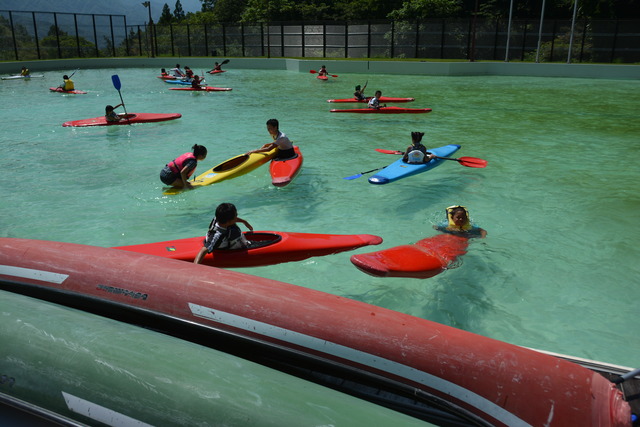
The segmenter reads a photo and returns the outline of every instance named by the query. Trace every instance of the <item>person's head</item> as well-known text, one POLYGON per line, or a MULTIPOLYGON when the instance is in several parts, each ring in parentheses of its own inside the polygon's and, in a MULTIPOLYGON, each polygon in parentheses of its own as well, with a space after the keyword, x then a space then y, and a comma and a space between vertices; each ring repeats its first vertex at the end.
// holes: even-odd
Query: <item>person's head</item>
POLYGON ((355 91, 359 91, 361 90, 361 86, 359 85, 358 84, 355 88, 355 91))
POLYGON ((64 80, 68 80, 69 79, 68 75, 64 75, 63 78, 64 80))
POLYGON ((110 113, 114 111, 114 107, 111 105, 107 105, 105 108, 105 113, 110 113))
POLYGON ((190 67, 186 66, 185 67, 184 66, 185 70, 190 70, 190 67))
POLYGON ((180 68, 180 64, 176 64, 175 68, 180 68))
POLYGON ((454 227, 461 230, 466 230, 470 228, 470 224, 468 211, 465 206, 457 205, 446 207, 446 211, 449 224, 450 227, 454 227))
POLYGON ((216 66, 220 64, 217 62, 216 61, 214 65, 216 65, 216 66))
POLYGON ((221 203, 216 209, 215 213, 215 217, 218 223, 223 226, 233 221, 237 218, 237 210, 235 206, 231 203, 221 203))
POLYGON ((23 65, 22 70, 26 70, 26 66, 24 66, 23 65))
POLYGON ((381 91, 379 90, 378 89, 375 93, 375 97, 378 98, 382 95, 381 91))
POLYGON ((322 65, 321 68, 324 69, 326 68, 325 65, 322 65))
POLYGON ((161 68, 161 72, 163 73, 167 73, 166 72, 165 68, 161 68))
POLYGON ((415 145, 421 143, 422 138, 424 134, 424 132, 411 132, 412 144, 415 145))
POLYGON ((276 136, 279 130, 279 123, 277 119, 269 119, 266 123, 267 129, 269 133, 273 136, 276 136))
POLYGON ((196 144, 192 147, 192 151, 197 160, 200 161, 205 159, 207 155, 207 149, 205 146, 196 144))

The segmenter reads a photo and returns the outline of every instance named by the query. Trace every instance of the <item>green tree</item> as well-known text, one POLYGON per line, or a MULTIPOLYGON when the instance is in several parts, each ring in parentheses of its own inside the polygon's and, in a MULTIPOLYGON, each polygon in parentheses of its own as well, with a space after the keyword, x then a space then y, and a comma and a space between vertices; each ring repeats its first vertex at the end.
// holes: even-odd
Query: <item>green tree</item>
POLYGON ((159 19, 158 23, 166 25, 171 23, 173 20, 173 16, 167 3, 165 3, 162 10, 162 13, 159 19))
POLYGON ((185 13, 182 7, 180 0, 177 0, 175 4, 175 8, 173 14, 177 21, 182 21, 185 17, 185 13))
POLYGON ((455 16, 461 9, 461 4, 460 0, 410 0, 404 2, 401 8, 391 12, 386 16, 392 20, 398 20, 409 21, 422 20, 432 18, 441 18, 455 16))

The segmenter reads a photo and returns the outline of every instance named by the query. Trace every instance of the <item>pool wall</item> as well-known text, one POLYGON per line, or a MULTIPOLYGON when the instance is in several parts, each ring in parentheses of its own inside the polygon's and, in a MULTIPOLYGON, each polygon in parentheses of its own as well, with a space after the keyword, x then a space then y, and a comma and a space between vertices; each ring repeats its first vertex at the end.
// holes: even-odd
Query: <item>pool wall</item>
MULTIPOLYGON (((316 60, 277 58, 231 58, 230 68, 243 69, 255 69, 284 70, 300 72, 308 72, 312 69, 319 69, 321 65, 326 65, 330 73, 385 74, 464 76, 492 75, 503 76, 525 76, 622 79, 640 79, 640 65, 575 64, 506 62, 420 62, 349 60, 316 60)), ((194 70, 211 69, 218 58, 200 57, 163 57, 159 58, 98 58, 8 62, 0 62, 0 74, 18 74, 22 66, 26 66, 34 73, 56 70, 64 70, 110 68, 158 68, 171 68, 177 63, 190 66, 194 70)))

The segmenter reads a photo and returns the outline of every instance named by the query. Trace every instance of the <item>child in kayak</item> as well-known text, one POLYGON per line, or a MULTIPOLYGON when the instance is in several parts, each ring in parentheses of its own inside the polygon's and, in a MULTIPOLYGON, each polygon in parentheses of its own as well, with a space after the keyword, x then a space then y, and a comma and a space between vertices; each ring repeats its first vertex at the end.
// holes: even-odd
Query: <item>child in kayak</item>
POLYGON ((375 92, 374 97, 371 98, 368 103, 368 108, 373 108, 378 109, 382 107, 386 107, 386 105, 381 106, 379 102, 379 100, 382 96, 381 91, 379 91, 379 90, 375 92))
POLYGON ((179 78, 184 77, 185 74, 184 73, 180 68, 180 64, 176 64, 176 67, 170 70, 173 74, 174 77, 179 78))
POLYGON ((29 69, 23 66, 21 70, 21 76, 25 77, 30 75, 30 73, 29 69))
POLYGON ((161 77, 168 77, 171 76, 167 73, 165 68, 161 68, 161 77))
POLYGON ((63 78, 64 82, 58 87, 65 91, 71 91, 75 89, 74 82, 66 75, 64 75, 63 78))
POLYGON ((115 112, 114 109, 119 107, 125 105, 121 103, 115 106, 107 105, 105 108, 105 119, 109 122, 117 122, 123 119, 124 117, 115 112))
POLYGON ((457 205, 446 207, 446 212, 448 223, 446 226, 443 224, 433 226, 434 229, 442 232, 470 238, 475 237, 485 238, 487 234, 487 231, 475 225, 471 224, 468 211, 465 206, 457 205))
POLYGON ((198 90, 202 89, 201 84, 202 80, 203 81, 198 75, 194 75, 192 80, 191 83, 191 87, 198 90))
POLYGON ((228 203, 222 203, 216 208, 215 215, 210 224, 203 243, 203 245, 193 262, 198 265, 202 259, 207 253, 211 253, 216 249, 240 249, 248 247, 250 242, 246 240, 241 230, 237 224, 239 222, 245 225, 251 232, 254 228, 246 221, 238 217, 235 205, 228 203))
POLYGON ((327 70, 326 69, 325 65, 322 65, 319 71, 318 70, 318 75, 321 76, 327 76, 328 74, 327 70))
POLYGON ((424 132, 411 132, 412 143, 405 151, 403 157, 403 161, 409 163, 416 164, 422 163, 426 163, 436 157, 433 154, 427 151, 427 149, 421 142, 424 132))
POLYGON ((245 154, 247 154, 271 151, 274 148, 278 147, 277 153, 273 160, 282 160, 294 158, 296 155, 293 144, 285 134, 279 130, 279 123, 277 119, 269 119, 266 123, 268 131, 274 141, 263 145, 260 149, 250 151, 245 154))
POLYGON ((204 160, 207 155, 207 147, 196 144, 192 148, 192 152, 187 152, 165 165, 160 174, 160 178, 163 183, 170 186, 178 188, 191 188, 191 184, 188 182, 188 178, 192 175, 196 168, 198 162, 204 160))
POLYGON ((364 92, 366 88, 367 84, 366 82, 363 88, 359 85, 358 84, 355 88, 354 96, 356 100, 361 101, 366 101, 367 98, 365 97, 364 92))

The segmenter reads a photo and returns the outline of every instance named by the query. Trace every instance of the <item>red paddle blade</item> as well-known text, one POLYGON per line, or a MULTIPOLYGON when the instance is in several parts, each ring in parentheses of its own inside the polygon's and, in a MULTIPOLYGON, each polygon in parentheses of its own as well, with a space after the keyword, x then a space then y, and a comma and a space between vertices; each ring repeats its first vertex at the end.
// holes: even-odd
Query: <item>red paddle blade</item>
POLYGON ((401 151, 395 150, 379 149, 375 149, 375 151, 386 154, 394 154, 399 155, 404 153, 401 151))
POLYGON ((464 166, 478 168, 482 168, 486 167, 488 162, 486 160, 478 158, 470 157, 461 157, 457 159, 460 164, 464 166))
POLYGON ((315 70, 310 70, 310 73, 313 74, 314 74, 318 72, 315 70))

